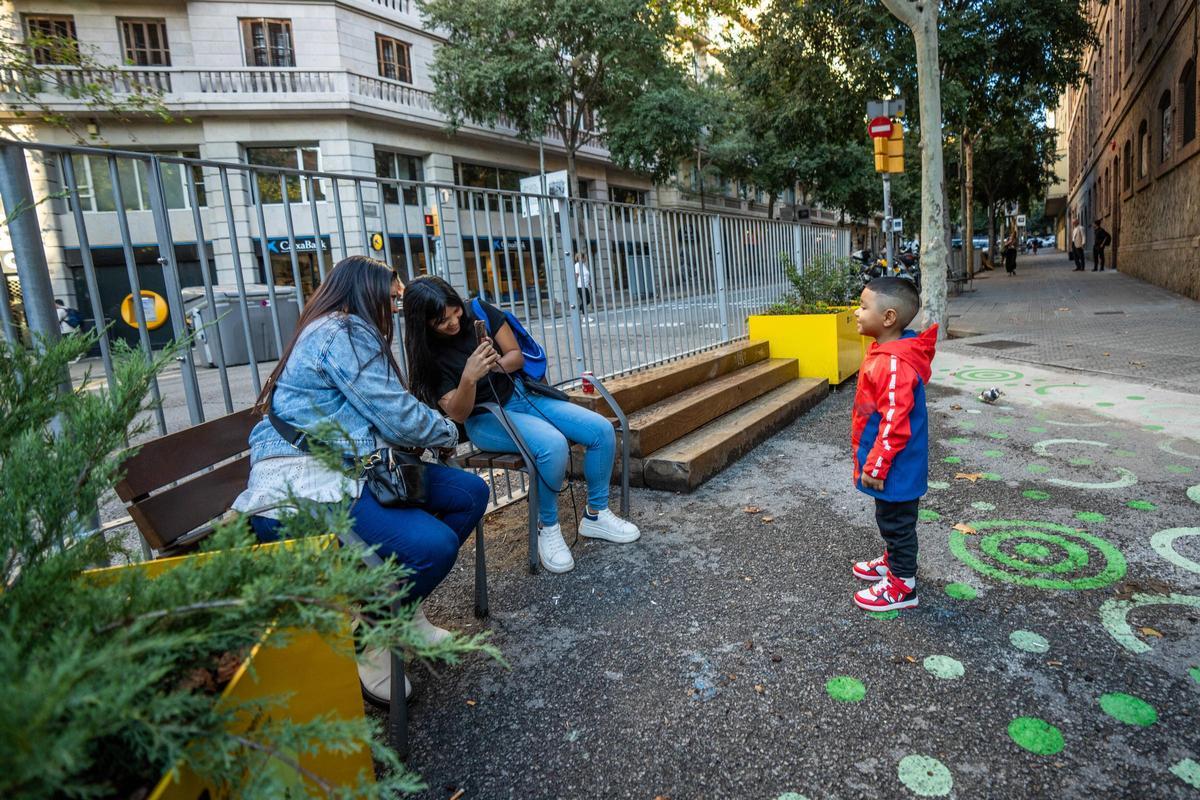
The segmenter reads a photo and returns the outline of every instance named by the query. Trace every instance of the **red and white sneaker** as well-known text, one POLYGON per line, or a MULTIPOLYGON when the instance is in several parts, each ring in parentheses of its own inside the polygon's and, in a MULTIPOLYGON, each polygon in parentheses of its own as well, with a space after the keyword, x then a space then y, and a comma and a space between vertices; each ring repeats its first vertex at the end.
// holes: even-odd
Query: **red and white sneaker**
POLYGON ((853 573, 855 578, 875 582, 887 577, 889 573, 889 569, 886 550, 883 555, 873 560, 856 562, 853 567, 853 573))
POLYGON ((889 573, 887 577, 880 580, 872 586, 854 594, 854 602, 860 607, 869 611, 887 611, 914 607, 918 605, 918 598, 915 585, 911 588, 901 579, 889 573))

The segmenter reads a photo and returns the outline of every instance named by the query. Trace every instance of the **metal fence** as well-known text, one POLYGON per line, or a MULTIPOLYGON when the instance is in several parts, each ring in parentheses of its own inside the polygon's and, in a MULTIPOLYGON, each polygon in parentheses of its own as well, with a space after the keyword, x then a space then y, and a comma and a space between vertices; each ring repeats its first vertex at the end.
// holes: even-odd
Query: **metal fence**
POLYGON ((24 305, 2 296, 4 336, 21 339, 32 306, 53 313, 49 280, 47 259, 66 280, 88 328, 103 329, 97 353, 106 376, 112 375, 112 342, 119 338, 147 351, 192 334, 196 341, 155 384, 154 427, 164 434, 249 405, 293 332, 298 312, 336 261, 352 254, 368 254, 390 264, 405 281, 422 274, 440 274, 466 297, 478 295, 515 314, 548 351, 551 382, 569 384, 585 369, 605 378, 653 366, 746 336, 746 317, 777 301, 787 290, 784 256, 802 269, 820 255, 848 255, 849 231, 807 224, 355 174, 190 158, 175 154, 0 142, 3 196, 24 305))

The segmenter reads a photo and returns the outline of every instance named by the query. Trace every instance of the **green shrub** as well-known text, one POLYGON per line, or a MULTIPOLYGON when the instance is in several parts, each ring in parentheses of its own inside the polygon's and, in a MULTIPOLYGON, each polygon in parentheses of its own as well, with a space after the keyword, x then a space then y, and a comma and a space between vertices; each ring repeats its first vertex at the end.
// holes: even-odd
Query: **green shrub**
MULTIPOLYGON (((284 787, 296 753, 322 748, 342 751, 367 746, 384 769, 378 784, 362 783, 337 796, 383 797, 419 789, 419 779, 404 770, 375 721, 322 718, 299 725, 274 713, 268 723, 241 735, 229 734, 225 725, 246 708, 216 706, 219 690, 195 675, 239 656, 260 640, 269 626, 306 628, 326 634, 341 630, 348 614, 358 620, 362 644, 406 649, 416 657, 453 662, 480 649, 498 658, 500 654, 477 635, 430 647, 412 630, 411 613, 389 613, 405 589, 394 589, 404 571, 393 561, 369 570, 350 547, 280 547, 255 550, 244 520, 233 521, 205 540, 209 558, 192 560, 151 580, 140 570, 126 570, 114 581, 99 581, 81 576, 90 567, 130 562, 121 545, 79 531, 118 477, 125 442, 141 433, 150 379, 177 354, 172 348, 152 359, 123 348, 117 357, 113 389, 88 387, 66 394, 57 389, 69 361, 92 347, 94 335, 71 336, 40 354, 10 343, 0 344, 0 530, 0 796, 7 798, 133 797, 181 762, 215 785, 223 796, 245 798, 297 797, 284 787)), ((297 500, 298 512, 283 523, 287 536, 344 533, 351 525, 348 504, 320 505, 297 500)))
POLYGON ((799 270, 790 256, 784 253, 779 257, 792 288, 781 299, 763 312, 768 315, 816 314, 835 313, 846 306, 857 304, 862 288, 860 273, 856 262, 849 258, 836 258, 822 254, 817 256, 803 271, 799 270))

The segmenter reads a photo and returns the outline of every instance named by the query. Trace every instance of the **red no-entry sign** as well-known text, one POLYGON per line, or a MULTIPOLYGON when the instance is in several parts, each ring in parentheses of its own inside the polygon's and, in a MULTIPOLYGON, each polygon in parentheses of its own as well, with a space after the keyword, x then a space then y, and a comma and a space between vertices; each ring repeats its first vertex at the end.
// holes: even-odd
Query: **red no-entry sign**
POLYGON ((869 122, 868 127, 869 135, 873 138, 889 138, 892 128, 892 122, 890 118, 884 116, 880 116, 873 119, 869 122))

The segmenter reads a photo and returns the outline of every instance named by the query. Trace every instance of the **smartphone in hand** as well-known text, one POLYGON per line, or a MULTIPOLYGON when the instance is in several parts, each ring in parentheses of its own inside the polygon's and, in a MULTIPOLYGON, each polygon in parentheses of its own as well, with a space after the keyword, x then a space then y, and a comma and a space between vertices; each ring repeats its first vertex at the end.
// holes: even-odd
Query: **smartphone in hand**
POLYGON ((488 333, 486 325, 482 320, 474 320, 474 330, 477 341, 477 344, 481 344, 484 340, 488 338, 488 333))

